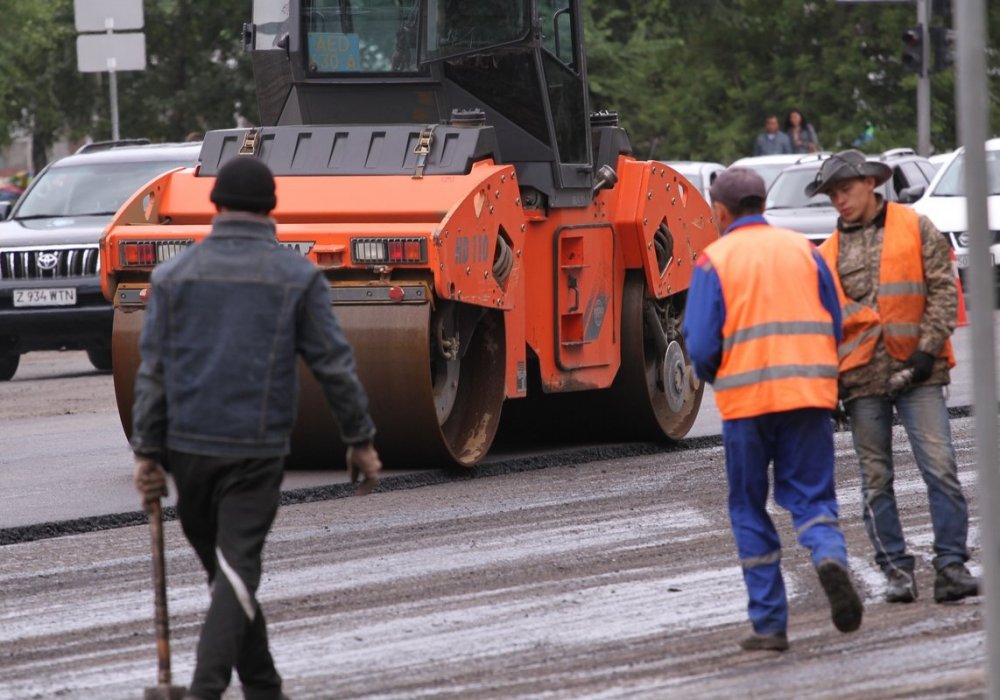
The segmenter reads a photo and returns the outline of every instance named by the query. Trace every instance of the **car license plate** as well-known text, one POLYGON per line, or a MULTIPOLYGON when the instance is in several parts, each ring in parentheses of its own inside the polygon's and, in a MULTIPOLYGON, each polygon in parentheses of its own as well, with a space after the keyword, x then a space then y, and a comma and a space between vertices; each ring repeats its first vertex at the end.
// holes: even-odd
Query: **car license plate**
MULTIPOLYGON (((956 266, 961 269, 969 268, 970 264, 970 258, 969 254, 956 254, 956 266)), ((997 266, 997 256, 991 252, 990 259, 990 264, 995 267, 997 266)))
POLYGON ((22 289, 14 290, 13 299, 13 306, 18 307, 41 306, 61 306, 76 305, 76 288, 41 288, 39 289, 22 289))

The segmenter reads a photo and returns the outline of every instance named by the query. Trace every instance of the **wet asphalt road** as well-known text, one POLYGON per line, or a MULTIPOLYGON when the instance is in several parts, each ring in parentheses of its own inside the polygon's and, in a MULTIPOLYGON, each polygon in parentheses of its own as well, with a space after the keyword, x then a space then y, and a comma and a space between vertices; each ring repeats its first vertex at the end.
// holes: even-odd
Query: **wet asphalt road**
MULTIPOLYGON (((942 606, 932 602, 932 539, 923 484, 897 428, 897 492, 908 544, 916 556, 921 597, 910 606, 883 603, 883 579, 872 563, 860 516, 858 476, 847 434, 837 435, 838 484, 853 576, 866 604, 864 623, 858 633, 837 633, 814 572, 784 513, 771 509, 785 545, 782 564, 790 600, 790 651, 783 654, 741 652, 735 642, 747 632, 746 599, 726 517, 722 448, 712 447, 615 458, 587 458, 562 466, 283 507, 265 549, 265 574, 258 594, 268 619, 272 648, 289 696, 298 700, 341 698, 531 699, 795 698, 972 698, 984 696, 984 637, 980 599, 942 606)), ((136 699, 156 678, 147 527, 140 525, 0 546, 0 700, 50 699, 136 699)), ((197 631, 208 598, 204 578, 175 521, 166 524, 174 680, 183 685, 190 677, 197 631)), ((960 468, 972 515, 969 541, 975 564, 981 551, 971 418, 952 421, 960 468)), ((225 700, 241 697, 233 688, 225 700)))
MULTIPOLYGON (((260 597, 268 616, 275 656, 293 698, 797 698, 982 697, 985 687, 982 609, 978 598, 951 606, 932 603, 932 540, 924 489, 900 430, 896 430, 897 490, 908 541, 917 558, 921 598, 910 606, 882 602, 882 577, 872 564, 858 506, 859 484, 848 435, 838 434, 838 484, 854 576, 867 606, 861 631, 845 636, 832 629, 824 596, 783 512, 773 512, 786 546, 783 562, 791 603, 791 651, 782 655, 741 653, 735 643, 746 632, 745 597, 726 518, 717 418, 709 398, 693 437, 675 451, 640 445, 621 450, 586 447, 539 459, 529 455, 495 457, 475 478, 451 479, 429 474, 399 475, 393 489, 362 498, 335 498, 348 492, 339 473, 288 474, 286 502, 268 544, 260 597), (328 492, 313 487, 334 481, 328 492)), ((91 371, 82 352, 29 354, 16 380, 0 386, 0 439, 5 487, 0 494, 0 533, 16 533, 21 525, 80 518, 83 530, 112 514, 114 528, 67 536, 62 528, 0 549, 0 698, 134 698, 155 681, 147 529, 134 509, 129 454, 118 423, 110 377, 91 371)), ((166 523, 175 677, 181 684, 189 677, 197 628, 207 599, 203 577, 174 520, 166 523)), ((973 570, 978 572, 979 532, 972 420, 953 420, 961 477, 970 501, 973 570)), ((972 381, 962 329, 955 343, 960 362, 950 404, 970 404, 972 381)))
MULTIPOLYGON (((111 376, 94 371, 83 352, 45 352, 25 354, 13 381, 0 383, 0 465, 5 485, 0 491, 0 543, 11 540, 2 531, 41 523, 58 522, 129 513, 137 515, 138 505, 131 483, 131 457, 118 417, 111 376)), ((973 402, 972 390, 977 374, 972 370, 969 327, 958 328, 953 340, 958 362, 949 391, 949 406, 967 406, 973 402)), ((284 486, 285 490, 306 489, 333 484, 335 493, 345 490, 347 478, 342 470, 287 473, 284 486)), ((692 438, 718 436, 722 426, 708 387, 699 417, 688 437, 692 438)), ((405 475, 403 485, 444 481, 443 474, 405 475)), ((487 463, 504 462, 523 453, 523 448, 517 453, 494 451, 487 463)))

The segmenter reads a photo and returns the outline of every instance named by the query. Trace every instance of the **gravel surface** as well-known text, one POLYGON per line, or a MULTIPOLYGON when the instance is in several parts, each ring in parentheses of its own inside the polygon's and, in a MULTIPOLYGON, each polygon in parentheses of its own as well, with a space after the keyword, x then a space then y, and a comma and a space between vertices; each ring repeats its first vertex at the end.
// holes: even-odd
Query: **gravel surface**
MULTIPOLYGON (((873 566, 859 511, 859 483, 848 435, 838 434, 838 480, 852 569, 867 606, 862 629, 846 636, 836 631, 806 552, 797 546, 786 513, 774 511, 785 546, 783 565, 791 602, 790 651, 783 654, 741 652, 735 643, 747 632, 746 598, 726 517, 722 447, 710 445, 666 453, 637 453, 615 458, 581 452, 572 463, 379 493, 363 498, 342 498, 283 506, 266 549, 265 574, 259 594, 270 624, 273 651, 291 698, 929 698, 982 697, 985 687, 981 600, 938 606, 932 599, 931 536, 925 491, 901 432, 897 430, 897 491, 908 541, 918 559, 919 601, 908 606, 883 603, 882 577, 873 566)), ((156 680, 147 527, 134 526, 0 546, 0 700, 34 698, 135 698, 156 680)), ((203 577, 175 522, 166 523, 175 682, 184 683, 190 676, 198 626, 208 597, 203 577)), ((953 420, 963 484, 972 502, 970 540, 976 563, 979 545, 971 419, 953 420)))

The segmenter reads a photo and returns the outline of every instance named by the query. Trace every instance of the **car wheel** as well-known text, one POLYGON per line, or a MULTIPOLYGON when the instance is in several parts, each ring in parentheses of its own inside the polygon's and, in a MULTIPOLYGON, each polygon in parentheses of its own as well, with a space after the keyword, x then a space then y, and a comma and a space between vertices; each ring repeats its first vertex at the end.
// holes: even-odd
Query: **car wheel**
POLYGON ((107 372, 112 370, 112 355, 111 348, 93 348, 86 351, 90 362, 99 371, 107 372))
POLYGON ((0 381, 9 381, 15 374, 19 364, 20 355, 18 353, 6 352, 0 354, 0 381))

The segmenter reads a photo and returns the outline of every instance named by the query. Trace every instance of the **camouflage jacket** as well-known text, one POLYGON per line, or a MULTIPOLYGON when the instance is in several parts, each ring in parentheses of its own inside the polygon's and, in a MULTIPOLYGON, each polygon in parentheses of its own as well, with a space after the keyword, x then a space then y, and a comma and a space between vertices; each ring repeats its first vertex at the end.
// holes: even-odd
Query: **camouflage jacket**
MULTIPOLYGON (((919 217, 924 275, 927 293, 918 349, 936 356, 954 331, 957 313, 957 293, 950 246, 947 240, 924 215, 919 217)), ((837 272, 845 294, 848 298, 877 309, 880 268, 885 220, 885 203, 879 197, 879 206, 875 218, 867 223, 847 224, 838 219, 840 238, 837 272)), ((880 337, 870 363, 840 374, 840 400, 847 401, 855 398, 887 394, 888 378, 905 364, 888 354, 880 337)), ((925 384, 948 384, 950 380, 948 361, 937 357, 931 376, 925 384)))

